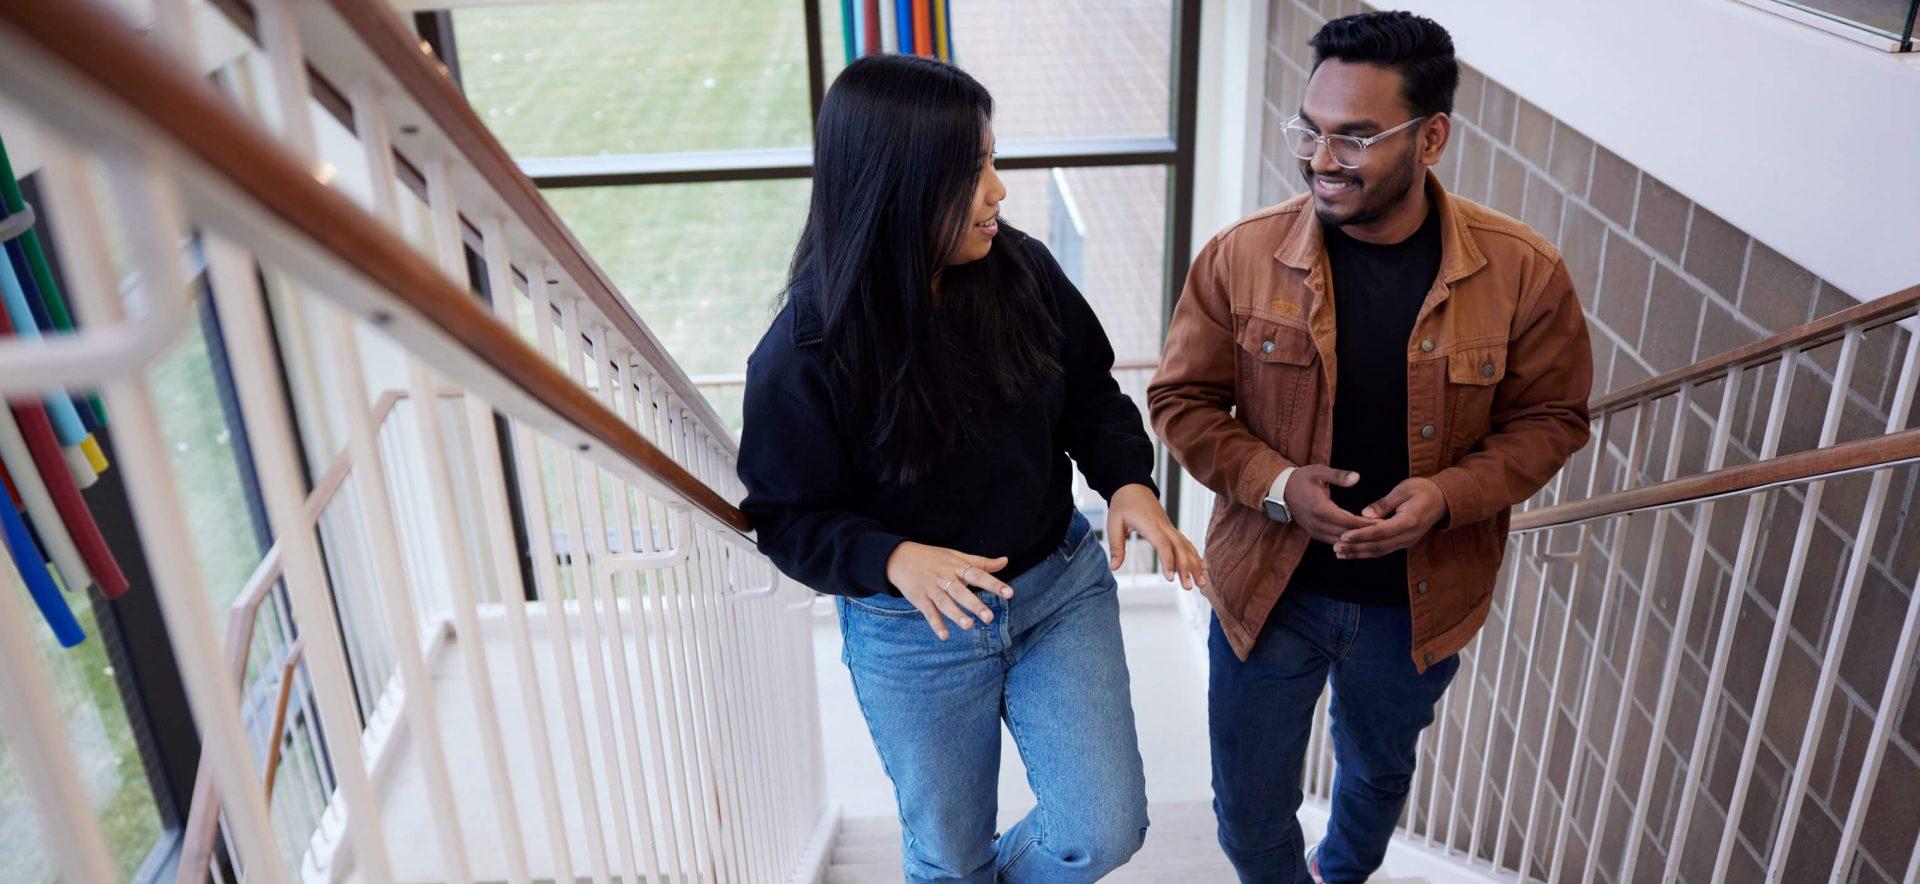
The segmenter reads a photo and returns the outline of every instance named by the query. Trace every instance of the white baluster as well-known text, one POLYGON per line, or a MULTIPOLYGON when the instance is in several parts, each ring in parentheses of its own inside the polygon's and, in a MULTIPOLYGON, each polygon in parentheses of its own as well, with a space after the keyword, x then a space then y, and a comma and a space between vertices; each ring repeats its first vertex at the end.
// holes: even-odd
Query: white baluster
MULTIPOLYGON (((478 736, 510 883, 525 884, 530 880, 525 843, 511 781, 486 645, 474 595, 478 583, 466 554, 461 507, 456 503, 450 457, 454 450, 446 442, 439 405, 438 382, 433 371, 415 356, 406 358, 417 433, 426 472, 442 562, 448 581, 447 588, 455 619, 458 645, 466 672, 465 680, 478 722, 478 736)), ((452 170, 443 158, 427 165, 426 176, 436 249, 442 270, 466 288, 467 269, 458 213, 449 179, 452 170)), ((390 155, 384 116, 376 96, 369 95, 363 105, 368 109, 364 124, 357 129, 370 150, 390 155)), ((393 178, 385 177, 376 183, 376 189, 392 190, 393 178)), ((500 474, 494 473, 481 478, 486 485, 496 482, 500 474)))
MULTIPOLYGON (((1702 695, 1703 706, 1696 727, 1672 831, 1667 841, 1672 845, 1662 875, 1663 884, 1672 884, 1677 880, 1696 798, 1706 775, 1706 759, 1712 743, 1722 691, 1739 617, 1744 604, 1746 582, 1757 552, 1757 541, 1768 495, 1765 491, 1748 496, 1742 531, 1718 629, 1716 647, 1702 695)), ((1776 455, 1784 429, 1797 358, 1789 352, 1779 363, 1758 460, 1769 459, 1776 455)))
MULTIPOLYGON (((596 884, 610 884, 605 832, 599 812, 598 785, 588 747, 571 632, 566 613, 564 584, 560 576, 549 517, 550 499, 544 483, 538 438, 516 421, 512 429, 516 468, 535 561, 535 572, 548 631, 548 643, 556 669, 578 803, 585 825, 589 867, 596 884)), ((551 267, 542 262, 529 277, 536 345, 542 354, 551 358, 552 310, 547 288, 551 267)), ((558 453, 555 459, 570 466, 571 455, 558 453)), ((570 546, 577 556, 579 535, 574 534, 570 546)))
MULTIPOLYGON (((249 875, 266 882, 284 882, 260 777, 254 772, 252 752, 239 713, 239 697, 226 668, 197 559, 179 552, 192 549, 182 502, 167 454, 156 445, 135 443, 117 448, 130 501, 168 632, 206 752, 213 754, 216 783, 231 802, 230 829, 249 875)), ((112 281, 104 227, 85 172, 71 147, 57 145, 44 156, 51 216, 63 219, 54 231, 60 254, 65 256, 68 288, 81 324, 111 325, 125 317, 120 293, 112 281)), ((125 227, 144 287, 160 298, 165 291, 185 292, 178 249, 185 232, 177 200, 162 171, 143 159, 107 157, 121 216, 140 220, 125 227)), ((101 388, 118 436, 131 440, 164 439, 154 401, 143 376, 117 378, 101 388)))
MULTIPOLYGON (((530 741, 529 753, 554 866, 550 874, 555 881, 576 880, 557 787, 557 778, 545 702, 532 647, 526 612, 527 589, 522 583, 505 489, 499 482, 481 481, 481 497, 493 567, 500 584, 501 603, 530 741)), ((504 223, 497 215, 483 222, 482 245, 496 319, 509 328, 517 328, 515 284, 504 223)), ((465 400, 469 438, 475 452, 475 468, 482 477, 504 475, 504 465, 497 443, 494 413, 484 402, 471 395, 465 400)), ((517 471, 531 463, 537 473, 538 453, 517 425, 511 428, 517 471)), ((525 497, 526 487, 521 484, 523 507, 545 507, 545 501, 525 497)))
POLYGON ((284 566, 285 593, 303 635, 308 637, 303 654, 317 704, 325 746, 344 799, 348 833, 361 871, 371 882, 391 881, 390 857, 382 825, 382 815, 361 748, 362 729, 333 602, 334 589, 323 568, 313 522, 307 514, 298 446, 282 386, 278 357, 271 351, 272 334, 252 258, 230 241, 211 235, 203 237, 215 305, 220 318, 236 391, 247 427, 254 468, 284 566))
MULTIPOLYGON (((1630 882, 1637 863, 1641 830, 1647 823, 1647 810, 1655 777, 1664 756, 1663 742, 1690 626, 1716 504, 1710 499, 1699 505, 1666 653, 1649 733, 1655 742, 1648 750, 1634 802, 1617 879, 1630 882)), ((1724 378, 1720 404, 1715 419, 1703 471, 1710 472, 1723 468, 1730 440, 1732 417, 1744 374, 1742 367, 1734 366, 1724 378)), ((1689 409, 1678 408, 1675 421, 1686 421, 1689 409)), ((1596 822, 1592 844, 1598 845, 1602 825, 1596 822)), ((1667 845, 1669 851, 1678 852, 1682 847, 1678 842, 1667 845)), ((1651 592, 1651 581, 1643 581, 1643 592, 1651 592)), ((1624 701, 1619 714, 1624 715, 1628 707, 1624 701)), ((1675 453, 1669 452, 1670 472, 1675 453)), ((1590 858, 1598 854, 1598 849, 1591 849, 1590 858)), ((1702 697, 1703 706, 1712 700, 1702 697)), ((1623 691, 1623 699, 1631 696, 1623 691)))
MULTIPOLYGON (((1718 884, 1726 879, 1765 727, 1806 564, 1806 554, 1810 546, 1826 484, 1822 479, 1808 483, 1778 603, 1775 607, 1775 620, 1761 677, 1750 716, 1748 731, 1734 788, 1727 802, 1726 826, 1718 850, 1712 882, 1718 884)), ((1829 447, 1836 441, 1850 386, 1850 380, 1862 333, 1857 327, 1848 331, 1843 339, 1839 362, 1832 383, 1818 447, 1829 447)), ((1815 717, 1824 715, 1824 707, 1810 707, 1815 717)))

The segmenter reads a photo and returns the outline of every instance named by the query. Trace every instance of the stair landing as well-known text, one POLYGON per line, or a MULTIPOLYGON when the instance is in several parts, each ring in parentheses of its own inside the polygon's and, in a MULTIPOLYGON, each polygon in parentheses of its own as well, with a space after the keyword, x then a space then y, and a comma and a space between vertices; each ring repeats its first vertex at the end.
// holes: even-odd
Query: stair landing
MULTIPOLYGON (((1148 884, 1152 882, 1178 882, 1182 884, 1237 884, 1238 879, 1214 839, 1214 818, 1211 808, 1204 802, 1165 802, 1150 805, 1151 824, 1145 846, 1129 863, 1103 880, 1117 884, 1148 884)), ((831 854, 825 884, 876 884, 901 881, 901 833, 896 817, 870 816, 845 819, 831 854)), ((1390 856, 1388 867, 1371 880, 1377 884, 1425 884, 1453 879, 1432 878, 1395 867, 1406 863, 1390 856)), ((1302 814, 1302 823, 1310 842, 1318 838, 1320 823, 1317 813, 1302 814)))

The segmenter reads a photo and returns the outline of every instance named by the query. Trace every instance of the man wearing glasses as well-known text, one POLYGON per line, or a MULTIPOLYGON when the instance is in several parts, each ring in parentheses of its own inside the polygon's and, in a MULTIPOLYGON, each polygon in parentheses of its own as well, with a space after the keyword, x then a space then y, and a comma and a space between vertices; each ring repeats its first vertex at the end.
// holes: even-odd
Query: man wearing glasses
POLYGON ((1589 340, 1579 303, 1556 247, 1514 219, 1446 193, 1430 171, 1447 148, 1458 69, 1449 33, 1430 20, 1399 11, 1335 19, 1312 38, 1316 62, 1299 112, 1284 134, 1311 192, 1242 220, 1214 237, 1196 256, 1149 397, 1154 426, 1186 469, 1217 493, 1205 554, 1211 564, 1210 723, 1219 841, 1245 882, 1362 881, 1379 866, 1409 792, 1417 739, 1458 667, 1456 655, 1486 619, 1506 539, 1509 508, 1536 492, 1588 438, 1589 340), (1313 710, 1328 681, 1337 770, 1327 836, 1308 854, 1296 818, 1313 710))

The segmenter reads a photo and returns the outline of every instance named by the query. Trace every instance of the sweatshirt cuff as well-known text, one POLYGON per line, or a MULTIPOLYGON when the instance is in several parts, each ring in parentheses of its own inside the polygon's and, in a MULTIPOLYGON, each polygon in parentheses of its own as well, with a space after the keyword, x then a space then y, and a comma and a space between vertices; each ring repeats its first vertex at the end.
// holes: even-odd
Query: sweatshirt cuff
POLYGON ((858 587, 876 593, 898 596, 900 592, 891 585, 886 575, 888 560, 895 549, 905 541, 904 537, 880 530, 863 531, 853 542, 849 557, 851 576, 858 587))
POLYGON ((1447 504, 1448 512, 1439 528, 1443 530, 1479 521, 1492 515, 1484 511, 1484 504, 1479 483, 1468 470, 1458 467, 1448 467, 1430 477, 1440 489, 1447 504))
POLYGON ((1111 501, 1112 495, 1122 488, 1137 484, 1146 486, 1158 498, 1161 490, 1149 472, 1141 475, 1118 477, 1101 476, 1099 482, 1089 477, 1088 486, 1105 500, 1111 501))

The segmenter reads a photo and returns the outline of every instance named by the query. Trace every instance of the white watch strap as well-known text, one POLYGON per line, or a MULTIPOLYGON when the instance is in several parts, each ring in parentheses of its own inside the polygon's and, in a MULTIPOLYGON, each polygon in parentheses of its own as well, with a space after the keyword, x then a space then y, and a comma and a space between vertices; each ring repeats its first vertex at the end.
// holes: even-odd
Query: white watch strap
POLYGON ((1288 480, 1298 467, 1288 467, 1281 471, 1270 488, 1268 499, 1284 503, 1284 490, 1288 480))

